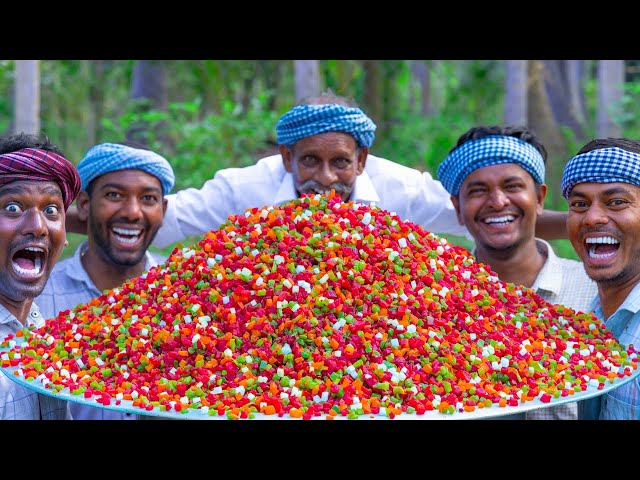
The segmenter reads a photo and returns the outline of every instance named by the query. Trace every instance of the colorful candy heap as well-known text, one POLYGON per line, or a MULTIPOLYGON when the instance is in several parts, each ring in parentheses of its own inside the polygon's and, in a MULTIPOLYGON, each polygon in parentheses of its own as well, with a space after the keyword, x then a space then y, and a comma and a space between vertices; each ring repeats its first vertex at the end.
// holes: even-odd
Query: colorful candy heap
POLYGON ((37 330, 24 329, 25 345, 16 345, 15 339, 5 338, 2 366, 16 366, 24 377, 59 391, 66 387, 73 393, 109 406, 126 399, 145 410, 199 411, 203 414, 252 419, 256 413, 309 419, 315 417, 421 414, 434 409, 445 414, 516 405, 538 398, 545 403, 628 376, 638 367, 634 347, 623 348, 595 316, 546 303, 531 290, 500 281, 488 267, 476 262, 469 252, 379 208, 319 195, 303 198, 280 207, 256 208, 232 217, 219 229, 208 233, 198 244, 175 250, 165 264, 71 311, 64 311, 37 330))

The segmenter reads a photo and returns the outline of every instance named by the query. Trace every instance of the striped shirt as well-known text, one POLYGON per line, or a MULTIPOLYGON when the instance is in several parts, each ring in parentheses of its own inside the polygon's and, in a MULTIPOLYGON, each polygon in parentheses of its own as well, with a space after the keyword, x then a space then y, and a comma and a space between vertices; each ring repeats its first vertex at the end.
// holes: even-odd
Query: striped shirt
MULTIPOLYGON (((41 294, 36 298, 43 316, 47 319, 55 317, 61 311, 74 308, 92 299, 100 296, 103 292, 98 290, 81 263, 81 255, 88 243, 84 241, 77 248, 73 256, 64 260, 57 262, 52 271, 45 287, 41 294)), ((138 415, 130 413, 95 407, 75 402, 70 402, 70 409, 75 420, 132 420, 139 419, 138 415)), ((166 259, 147 251, 145 271, 162 262, 166 259)))
MULTIPOLYGON (((68 402, 52 396, 38 393, 34 390, 29 389, 11 380, 4 370, 0 374, 0 420, 72 420, 68 402)), ((15 316, 0 304, 0 339, 4 339, 7 335, 13 334, 24 327, 15 316)), ((38 327, 44 325, 44 318, 34 300, 27 316, 26 325, 38 327)))

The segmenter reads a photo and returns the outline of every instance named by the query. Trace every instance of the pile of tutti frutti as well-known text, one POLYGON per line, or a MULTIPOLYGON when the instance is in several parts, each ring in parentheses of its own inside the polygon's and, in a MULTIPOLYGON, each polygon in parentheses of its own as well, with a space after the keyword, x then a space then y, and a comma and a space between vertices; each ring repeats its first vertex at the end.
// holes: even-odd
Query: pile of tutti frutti
POLYGON ((47 320, 42 328, 21 330, 22 342, 12 336, 5 338, 1 366, 14 368, 17 375, 57 391, 67 388, 73 394, 94 399, 108 409, 126 400, 149 412, 170 411, 227 418, 369 418, 423 415, 428 411, 460 415, 479 409, 519 406, 534 399, 551 404, 588 389, 603 388, 637 369, 637 353, 633 346, 622 346, 596 316, 546 302, 531 289, 500 281, 488 266, 477 262, 469 252, 377 206, 344 201, 334 194, 306 196, 284 205, 250 209, 240 215, 232 215, 219 229, 210 231, 198 243, 184 248, 180 244, 163 264, 85 304, 47 320))

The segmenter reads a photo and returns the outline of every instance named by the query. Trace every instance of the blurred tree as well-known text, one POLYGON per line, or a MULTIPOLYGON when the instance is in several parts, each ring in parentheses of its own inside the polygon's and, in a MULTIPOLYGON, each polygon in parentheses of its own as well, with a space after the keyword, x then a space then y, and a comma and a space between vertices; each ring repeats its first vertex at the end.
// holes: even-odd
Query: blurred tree
POLYGON ((574 103, 573 99, 580 95, 572 91, 572 88, 582 89, 581 83, 569 82, 569 61, 565 60, 543 60, 544 68, 543 74, 545 89, 554 118, 560 126, 568 127, 580 144, 585 140, 585 130, 574 107, 574 103))
MULTIPOLYGON (((155 111, 166 111, 168 102, 168 96, 164 61, 158 60, 137 60, 134 65, 131 86, 131 98, 136 113, 155 111)), ((127 139, 146 144, 150 144, 150 134, 165 138, 167 142, 171 143, 169 138, 163 136, 161 122, 157 124, 156 131, 150 132, 150 123, 140 118, 132 124, 127 132, 127 139)))
POLYGON ((40 115, 40 67, 39 60, 16 60, 15 65, 15 80, 14 89, 15 101, 13 133, 23 132, 33 134, 39 133, 41 128, 40 115))
POLYGON ((103 87, 105 80, 105 72, 108 62, 104 60, 94 60, 89 62, 90 72, 89 96, 88 100, 89 104, 89 112, 87 122, 87 142, 91 145, 98 143, 97 139, 102 137, 102 125, 101 120, 104 115, 104 95, 105 91, 103 87))
POLYGON ((570 108, 577 120, 582 125, 588 125, 587 118, 587 105, 584 84, 586 79, 587 69, 587 62, 584 60, 566 60, 566 68, 567 82, 569 86, 570 101, 570 108))
POLYGON ((412 84, 409 93, 409 104, 412 105, 419 102, 419 107, 418 112, 426 117, 431 115, 432 110, 431 105, 431 96, 430 65, 429 61, 421 60, 412 60, 410 64, 412 84))
POLYGON ((303 98, 317 95, 321 93, 321 83, 318 60, 294 60, 294 79, 295 101, 296 103, 303 98))
POLYGON ((597 76, 598 82, 597 95, 598 101, 596 123, 596 134, 598 138, 611 137, 620 137, 622 134, 621 124, 616 120, 621 116, 622 99, 624 91, 624 85, 625 73, 623 60, 599 60, 597 70, 597 76))
POLYGON ((558 194, 554 186, 559 184, 559 180, 566 161, 566 145, 553 111, 545 84, 546 69, 543 61, 537 60, 528 60, 529 79, 528 102, 528 126, 538 135, 548 152, 548 160, 546 170, 546 183, 551 186, 548 190, 548 194, 551 204, 555 204, 558 194))
POLYGON ((504 120, 505 124, 518 125, 527 126, 528 107, 527 103, 528 79, 528 60, 505 60, 505 97, 504 120))

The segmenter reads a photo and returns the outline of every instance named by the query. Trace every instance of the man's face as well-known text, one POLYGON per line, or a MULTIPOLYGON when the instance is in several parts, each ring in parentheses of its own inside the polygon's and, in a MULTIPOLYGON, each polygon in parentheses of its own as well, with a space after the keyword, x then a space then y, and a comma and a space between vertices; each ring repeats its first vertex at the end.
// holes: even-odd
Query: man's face
POLYGON ((143 260, 146 251, 155 236, 163 221, 167 201, 163 198, 161 182, 157 177, 141 170, 130 169, 110 172, 96 178, 93 182, 93 188, 90 200, 86 191, 81 191, 77 201, 79 218, 87 220, 90 245, 103 260, 114 265, 123 266, 134 266, 143 260))
POLYGON ((625 183, 599 183, 589 182, 576 184, 568 197, 569 209, 567 224, 568 234, 573 247, 582 260, 587 274, 597 283, 618 286, 637 282, 640 278, 640 193, 640 187, 625 183))
POLYGON ((59 257, 66 241, 64 204, 61 190, 58 184, 52 181, 24 181, 20 180, 0 186, 0 299, 13 303, 35 298, 43 290, 52 268, 59 257))
POLYGON ((515 163, 504 163, 477 169, 467 176, 460 189, 458 198, 451 196, 461 225, 465 225, 474 238, 478 249, 507 252, 515 250, 526 241, 534 238, 537 215, 542 213, 546 188, 545 184, 536 189, 534 180, 528 172, 515 163))
POLYGON ((300 140, 290 147, 280 145, 280 152, 283 158, 285 169, 293 175, 295 187, 299 195, 320 193, 327 194, 332 189, 342 197, 344 201, 348 201, 354 188, 357 176, 361 174, 364 169, 368 152, 367 148, 358 148, 356 140, 349 134, 337 132, 328 132, 307 137, 300 140))

